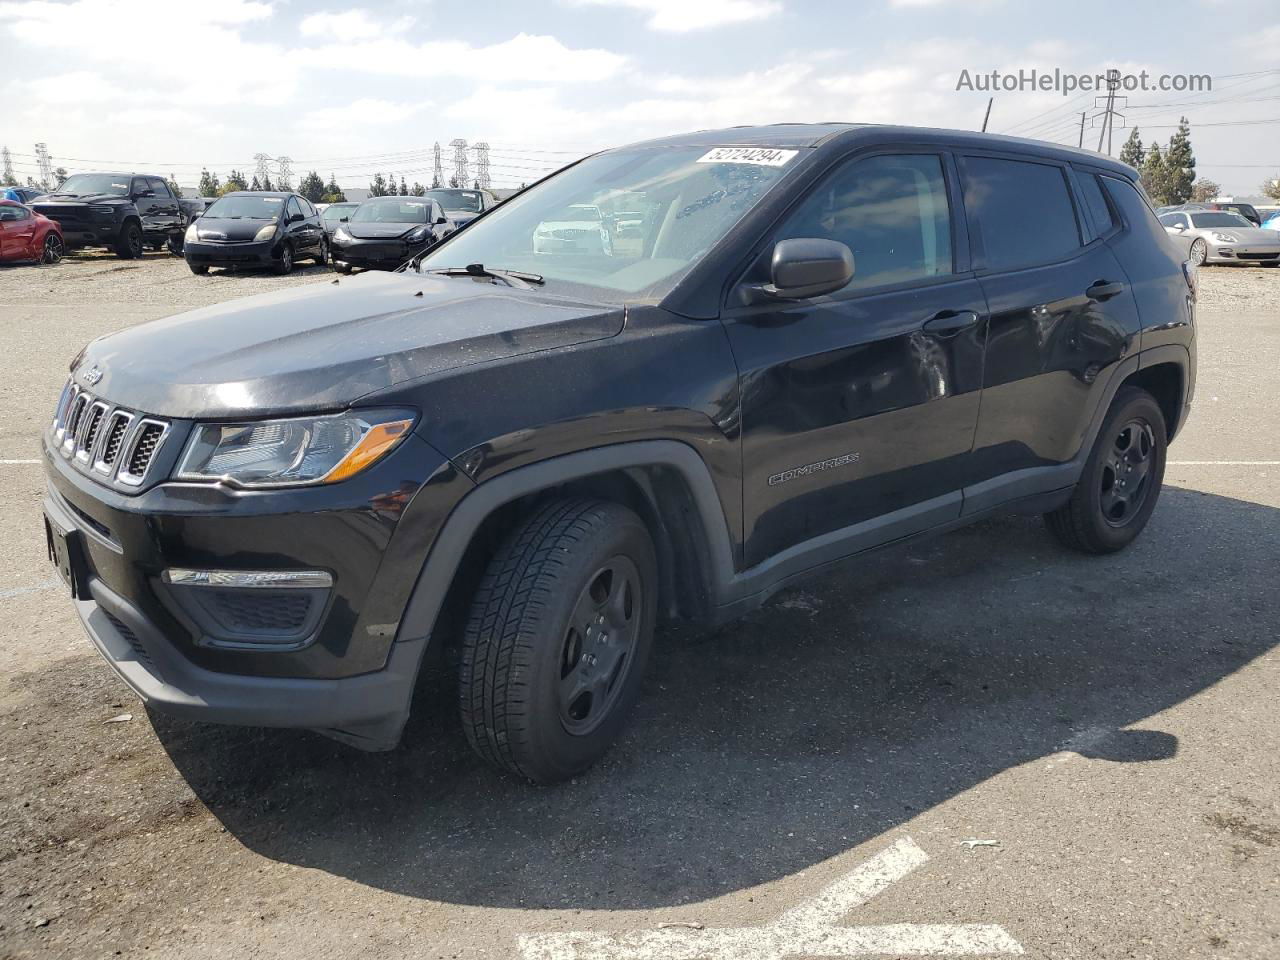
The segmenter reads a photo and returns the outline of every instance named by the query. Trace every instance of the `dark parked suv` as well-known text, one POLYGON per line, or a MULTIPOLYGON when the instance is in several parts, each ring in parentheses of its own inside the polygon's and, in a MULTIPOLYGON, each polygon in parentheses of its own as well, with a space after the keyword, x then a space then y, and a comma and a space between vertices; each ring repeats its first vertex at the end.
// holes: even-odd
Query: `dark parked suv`
POLYGON ((457 698, 468 740, 490 762, 539 782, 581 772, 607 748, 637 697, 656 624, 678 618, 716 625, 752 609, 795 579, 886 544, 950 530, 1002 508, 1041 513, 1063 544, 1095 555, 1122 549, 1142 531, 1160 495, 1167 445, 1186 420, 1194 387, 1195 274, 1169 243, 1130 168, 1088 152, 1006 137, 886 126, 784 125, 705 132, 598 153, 533 186, 394 273, 371 273, 206 308, 100 338, 80 352, 44 439, 48 546, 94 644, 126 683, 155 710, 219 722, 310 728, 371 750, 398 743, 424 655, 456 667, 457 698), (534 233, 560 210, 623 195, 646 205, 639 238, 609 251, 535 252, 534 233))
POLYGON ((174 195, 168 183, 160 176, 112 173, 89 173, 71 175, 54 191, 37 199, 30 205, 39 213, 59 223, 67 248, 107 247, 123 259, 141 258, 146 244, 159 251, 173 238, 180 236, 188 218, 189 203, 174 195))

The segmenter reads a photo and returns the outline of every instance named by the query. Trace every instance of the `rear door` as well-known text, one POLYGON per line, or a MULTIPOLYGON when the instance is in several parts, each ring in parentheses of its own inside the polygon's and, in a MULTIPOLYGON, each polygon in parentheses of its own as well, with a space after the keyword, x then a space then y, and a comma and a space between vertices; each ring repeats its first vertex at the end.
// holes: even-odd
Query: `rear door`
POLYGON ((832 534, 832 544, 847 553, 957 517, 978 413, 986 308, 981 289, 971 273, 953 166, 944 151, 914 149, 862 155, 842 162, 802 199, 763 242, 746 281, 766 282, 769 257, 777 240, 815 236, 844 242, 854 252, 855 276, 843 290, 811 300, 728 306, 723 316, 741 376, 743 482, 747 564, 758 564, 804 542, 832 534))
POLYGON ((959 161, 976 271, 990 309, 990 327, 986 342, 982 402, 973 457, 975 488, 966 491, 965 513, 976 512, 1016 495, 1042 492, 1064 484, 1058 471, 1039 469, 1064 465, 1077 455, 1115 367, 1139 347, 1140 324, 1128 279, 1107 241, 1119 222, 1095 180, 1089 194, 1107 216, 1096 228, 1085 212, 1085 196, 1068 166, 1042 158, 973 152, 959 161))

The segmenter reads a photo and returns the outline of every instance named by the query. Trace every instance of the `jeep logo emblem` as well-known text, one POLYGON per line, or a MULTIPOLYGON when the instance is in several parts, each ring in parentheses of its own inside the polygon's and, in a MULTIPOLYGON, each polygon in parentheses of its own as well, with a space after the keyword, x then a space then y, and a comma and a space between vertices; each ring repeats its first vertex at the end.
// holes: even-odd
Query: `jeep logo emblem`
POLYGON ((90 387, 95 385, 103 378, 103 372, 96 364, 82 373, 81 377, 90 387))

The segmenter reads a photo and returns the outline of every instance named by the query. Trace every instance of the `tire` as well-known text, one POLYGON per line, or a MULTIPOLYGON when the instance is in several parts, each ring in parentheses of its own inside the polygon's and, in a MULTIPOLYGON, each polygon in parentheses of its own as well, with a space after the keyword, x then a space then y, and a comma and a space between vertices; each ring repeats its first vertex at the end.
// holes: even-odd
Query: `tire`
POLYGON ((1166 423, 1159 404, 1148 392, 1128 385, 1118 391, 1070 500, 1058 509, 1044 515, 1048 528, 1065 546, 1090 554, 1107 554, 1123 549, 1141 533, 1154 509, 1161 490, 1167 450, 1166 423))
POLYGON ((169 238, 166 245, 169 253, 173 256, 182 258, 184 250, 184 240, 182 236, 169 238))
POLYGON ((292 272, 294 264, 292 247, 290 243, 286 242, 281 246, 281 255, 274 267, 274 272, 279 275, 287 275, 292 272))
POLYGON ((460 710, 467 739, 476 752, 493 766, 539 783, 556 783, 583 772, 602 756, 619 733, 639 693, 652 640, 657 608, 657 570, 655 550, 646 527, 633 512, 615 503, 590 499, 560 499, 545 503, 516 528, 489 563, 475 597, 464 632, 459 687, 460 710))
POLYGON ((1207 244, 1202 238, 1197 238, 1191 245, 1189 253, 1189 257, 1196 266, 1202 266, 1206 263, 1207 257, 1207 244))
POLYGON ((143 234, 139 224, 131 222, 123 226, 114 244, 114 251, 119 258, 126 259, 139 259, 143 254, 143 234))
POLYGON ((40 263, 45 264, 55 264, 59 262, 64 254, 64 246, 62 238, 56 233, 50 232, 44 239, 41 250, 40 263))
POLYGON ((337 272, 344 275, 350 275, 352 271, 352 267, 349 262, 333 260, 332 263, 333 269, 337 272))
POLYGON ((188 263, 189 268, 193 274, 202 276, 208 274, 210 267, 206 264, 196 264, 188 263))
POLYGON ((155 252, 159 252, 165 249, 166 241, 156 241, 151 243, 151 249, 155 252))
POLYGON ((319 245, 317 254, 314 259, 316 264, 323 267, 328 265, 329 261, 329 256, 328 243, 323 239, 319 245))

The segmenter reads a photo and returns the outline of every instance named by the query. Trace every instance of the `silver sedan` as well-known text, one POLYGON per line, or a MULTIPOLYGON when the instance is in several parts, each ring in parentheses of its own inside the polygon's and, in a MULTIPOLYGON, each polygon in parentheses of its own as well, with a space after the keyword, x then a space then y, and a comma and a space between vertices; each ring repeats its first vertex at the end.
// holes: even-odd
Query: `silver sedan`
POLYGON ((1246 263, 1276 266, 1280 261, 1280 232, 1256 227, 1240 215, 1225 211, 1179 211, 1162 214, 1159 218, 1167 233, 1186 249, 1188 257, 1198 265, 1209 263, 1246 263))

